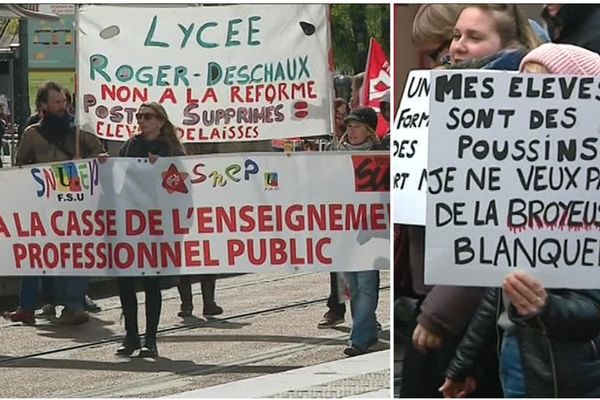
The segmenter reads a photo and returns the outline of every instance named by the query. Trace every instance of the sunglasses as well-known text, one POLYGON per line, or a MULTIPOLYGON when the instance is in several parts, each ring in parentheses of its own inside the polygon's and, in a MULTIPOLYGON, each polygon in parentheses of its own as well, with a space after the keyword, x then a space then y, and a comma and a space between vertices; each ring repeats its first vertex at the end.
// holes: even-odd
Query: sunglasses
POLYGON ((157 114, 151 113, 136 113, 135 116, 137 120, 150 120, 158 117, 157 114))

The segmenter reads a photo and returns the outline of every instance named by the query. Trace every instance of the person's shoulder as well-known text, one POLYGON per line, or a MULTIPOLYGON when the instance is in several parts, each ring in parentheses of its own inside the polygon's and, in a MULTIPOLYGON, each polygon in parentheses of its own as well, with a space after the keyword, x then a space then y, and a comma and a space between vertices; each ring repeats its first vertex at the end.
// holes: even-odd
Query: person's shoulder
POLYGON ((25 124, 26 127, 28 127, 32 125, 37 124, 40 122, 41 118, 39 114, 32 114, 28 119, 25 124))
POLYGON ((40 125, 39 122, 28 126, 24 129, 22 137, 24 138, 26 137, 39 136, 39 129, 40 125))
POLYGON ((132 146, 135 146, 139 141, 139 135, 134 135, 129 138, 129 139, 122 143, 122 144, 119 150, 119 154, 122 158, 123 157, 129 156, 130 151, 131 153, 132 146))

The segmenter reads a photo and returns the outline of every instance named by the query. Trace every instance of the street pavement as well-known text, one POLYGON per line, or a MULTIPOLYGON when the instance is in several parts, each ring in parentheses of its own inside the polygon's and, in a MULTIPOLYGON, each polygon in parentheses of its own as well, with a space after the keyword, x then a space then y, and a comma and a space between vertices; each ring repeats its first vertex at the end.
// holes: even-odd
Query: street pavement
MULTIPOLYGON (((313 380, 314 385, 276 386, 265 395, 279 397, 307 397, 305 392, 322 393, 324 397, 389 397, 390 385, 389 320, 390 309, 389 271, 382 271, 378 318, 384 328, 372 353, 349 360, 342 352, 346 345, 351 324, 348 310, 346 323, 334 329, 317 329, 317 323, 327 309, 325 304, 329 289, 328 273, 268 274, 250 274, 219 279, 217 285, 217 302, 226 309, 224 315, 208 321, 201 317, 202 304, 199 283, 194 284, 194 317, 183 320, 176 315, 179 310, 179 298, 176 287, 163 291, 163 306, 158 338, 159 357, 153 360, 134 357, 120 357, 114 354, 122 339, 124 332, 119 300, 115 295, 97 301, 104 310, 94 315, 89 323, 78 327, 58 326, 42 319, 33 327, 0 320, 0 397, 104 397, 154 397, 179 395, 251 379, 272 379, 274 383, 283 373, 305 373, 329 378, 325 380, 313 380), (309 368, 329 368, 330 374, 309 368), (341 365, 328 363, 343 360, 341 365), (327 390, 337 395, 324 395, 327 390)), ((143 293, 138 293, 140 329, 144 331, 143 293)), ((290 384, 298 382, 291 378, 290 384)))
POLYGON ((390 375, 390 350, 384 350, 359 356, 292 370, 229 383, 198 390, 189 391, 172 396, 178 398, 329 398, 390 398, 391 392, 389 387, 390 375))

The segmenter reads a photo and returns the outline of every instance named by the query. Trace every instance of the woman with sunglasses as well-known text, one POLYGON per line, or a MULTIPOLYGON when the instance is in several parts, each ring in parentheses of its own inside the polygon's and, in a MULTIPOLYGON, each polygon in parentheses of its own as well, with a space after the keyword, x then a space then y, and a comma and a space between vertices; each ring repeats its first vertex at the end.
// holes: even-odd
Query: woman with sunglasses
MULTIPOLYGON (((126 336, 124 342, 116 351, 118 355, 128 356, 140 348, 139 357, 154 357, 158 356, 156 340, 158 325, 160 317, 162 300, 160 283, 163 278, 146 276, 141 278, 145 292, 146 332, 144 346, 141 345, 139 334, 137 316, 137 298, 135 289, 136 277, 121 277, 117 279, 120 299, 125 322, 126 336)), ((170 121, 164 108, 159 103, 151 102, 140 106, 136 117, 141 133, 130 138, 122 147, 119 154, 120 157, 148 157, 150 163, 154 163, 159 157, 180 156, 186 154, 176 134, 174 125, 170 121)))

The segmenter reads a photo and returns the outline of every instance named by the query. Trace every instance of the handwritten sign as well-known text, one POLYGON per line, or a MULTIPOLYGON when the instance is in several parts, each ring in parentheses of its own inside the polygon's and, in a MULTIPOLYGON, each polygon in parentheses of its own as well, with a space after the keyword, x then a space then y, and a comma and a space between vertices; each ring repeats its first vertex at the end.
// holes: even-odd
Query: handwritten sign
POLYGON ((401 101, 400 106, 395 116, 394 128, 392 132, 392 169, 393 173, 392 198, 394 205, 394 222, 415 225, 425 225, 425 208, 427 185, 427 148, 430 119, 429 106, 430 76, 431 70, 412 70, 409 75, 401 101))
POLYGON ((431 101, 431 136, 429 145, 426 256, 425 281, 430 284, 499 286, 507 274, 518 269, 524 270, 542 280, 547 287, 600 288, 600 169, 598 162, 600 147, 600 121, 597 114, 600 101, 600 77, 583 77, 458 71, 454 72, 432 72, 431 101))
POLYGON ((211 142, 244 141, 320 135, 332 132, 331 103, 332 81, 328 56, 330 52, 326 5, 251 5, 220 6, 150 7, 96 5, 82 6, 79 15, 78 123, 82 129, 108 140, 125 141, 138 130, 135 114, 141 103, 157 101, 165 107, 182 142, 211 142))
POLYGON ((353 271, 390 268, 389 249, 390 245, 389 156, 384 152, 363 153, 316 153, 189 156, 174 158, 161 158, 153 165, 146 159, 114 158, 101 165, 95 160, 80 160, 4 170, 0 176, 0 184, 11 188, 0 199, 0 275, 67 275, 100 276, 166 275, 243 272, 257 273, 279 271, 353 271))

